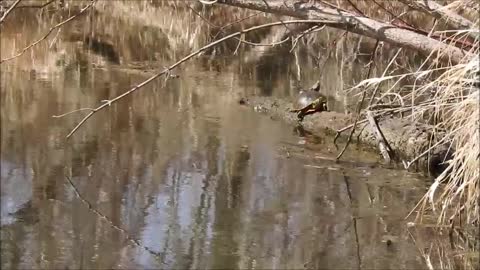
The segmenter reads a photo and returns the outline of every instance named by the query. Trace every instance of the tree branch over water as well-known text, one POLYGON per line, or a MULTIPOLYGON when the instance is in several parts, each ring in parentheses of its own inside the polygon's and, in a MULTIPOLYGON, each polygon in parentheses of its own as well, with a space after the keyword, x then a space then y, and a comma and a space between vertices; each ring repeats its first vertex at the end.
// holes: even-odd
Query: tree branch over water
POLYGON ((98 1, 96 0, 92 0, 89 4, 80 10, 79 12, 65 20, 55 25, 49 29, 49 31, 39 39, 21 50, 21 51, 14 55, 0 60, 0 64, 7 61, 12 60, 22 55, 27 51, 35 46, 44 40, 55 30, 72 21, 89 9, 98 1))
MULTIPOLYGON (((199 49, 191 53, 183 58, 177 62, 168 67, 163 71, 154 75, 120 95, 110 100, 104 100, 103 104, 91 110, 72 130, 67 136, 67 139, 71 137, 85 122, 97 112, 107 107, 125 97, 131 94, 142 87, 147 85, 153 81, 161 76, 166 75, 167 80, 170 76, 170 71, 204 51, 230 39, 240 36, 246 33, 262 29, 285 24, 328 24, 335 23, 327 20, 292 20, 290 21, 286 21, 270 23, 252 27, 229 35, 222 38, 206 45, 199 49)), ((62 115, 67 115, 71 113, 67 113, 62 115)), ((79 109, 75 111, 83 110, 84 109, 79 109)))
POLYGON ((410 30, 387 23, 378 21, 367 17, 357 15, 324 3, 309 3, 299 0, 271 1, 267 7, 262 1, 254 0, 218 0, 217 3, 227 5, 255 10, 263 11, 269 13, 294 17, 304 19, 311 19, 326 20, 334 22, 328 26, 340 29, 345 29, 350 32, 387 42, 397 46, 413 49, 427 55, 431 55, 435 51, 440 59, 457 63, 461 61, 468 52, 456 47, 410 30))
POLYGON ((17 1, 13 3, 10 7, 3 15, 0 19, 0 24, 2 24, 5 19, 13 10, 22 0, 17 0, 17 1))
MULTIPOLYGON (((437 19, 445 21, 447 24, 456 29, 463 29, 463 30, 476 28, 475 27, 474 23, 469 20, 450 10, 446 7, 434 1, 430 0, 398 0, 412 8, 420 11, 430 15, 437 19)), ((478 38, 478 36, 475 37, 478 38)))

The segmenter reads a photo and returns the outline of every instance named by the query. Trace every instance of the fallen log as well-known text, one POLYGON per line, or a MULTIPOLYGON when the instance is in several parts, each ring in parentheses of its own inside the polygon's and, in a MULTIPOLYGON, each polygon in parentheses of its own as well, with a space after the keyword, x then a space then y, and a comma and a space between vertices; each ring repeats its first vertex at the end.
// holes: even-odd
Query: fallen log
MULTIPOLYGON (((437 131, 433 134, 431 126, 425 124, 413 123, 406 119, 390 117, 386 117, 378 120, 378 126, 382 131, 383 136, 391 148, 393 154, 398 160, 407 161, 415 159, 432 145, 431 140, 434 134, 437 138, 442 137, 442 133, 437 131)), ((295 125, 299 124, 296 114, 289 111, 293 108, 293 103, 287 100, 273 97, 268 97, 250 96, 252 97, 242 98, 240 104, 251 107, 256 111, 270 116, 274 119, 282 120, 290 124, 295 125)), ((323 112, 306 116, 301 125, 305 130, 318 135, 332 135, 332 140, 337 131, 350 124, 353 120, 354 116, 336 112, 323 112)), ((429 155, 422 156, 415 161, 415 168, 419 170, 431 172, 435 174, 441 172, 444 168, 443 162, 448 152, 447 147, 439 147, 432 150, 429 155)), ((378 141, 374 130, 368 129, 356 130, 353 138, 358 138, 358 142, 373 149, 378 152, 378 141)), ((345 139, 348 134, 343 133, 340 137, 345 139)))

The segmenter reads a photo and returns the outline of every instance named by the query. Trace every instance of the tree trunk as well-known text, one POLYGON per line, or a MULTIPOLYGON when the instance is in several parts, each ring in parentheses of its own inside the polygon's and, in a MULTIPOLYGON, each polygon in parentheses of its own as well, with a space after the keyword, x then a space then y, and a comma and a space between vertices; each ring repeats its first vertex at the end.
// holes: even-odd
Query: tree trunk
POLYGON ((356 15, 334 7, 318 3, 307 3, 301 0, 287 0, 281 1, 275 0, 218 0, 218 3, 232 6, 267 12, 279 15, 289 16, 304 19, 327 20, 333 22, 327 26, 349 31, 358 34, 366 36, 398 46, 416 50, 426 55, 432 54, 433 57, 437 57, 444 61, 450 61, 455 64, 459 62, 469 53, 461 49, 444 43, 406 29, 403 29, 390 24, 377 21, 369 18, 356 15))

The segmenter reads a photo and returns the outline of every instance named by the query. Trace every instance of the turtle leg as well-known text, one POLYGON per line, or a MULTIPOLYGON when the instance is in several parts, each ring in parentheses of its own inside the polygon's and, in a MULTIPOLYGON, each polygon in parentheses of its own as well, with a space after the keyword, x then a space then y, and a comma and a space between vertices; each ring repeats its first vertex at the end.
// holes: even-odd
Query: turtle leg
POLYGON ((303 127, 301 123, 298 123, 294 128, 294 132, 301 137, 305 137, 306 133, 306 132, 303 127))
POLYGON ((308 110, 303 114, 306 115, 304 116, 313 114, 320 111, 316 109, 310 109, 308 110))
POLYGON ((297 114, 297 116, 299 119, 299 121, 303 121, 304 117, 308 115, 312 114, 316 111, 314 111, 310 109, 311 110, 302 111, 297 114))
POLYGON ((298 121, 301 122, 303 121, 305 114, 305 113, 301 111, 300 110, 297 114, 298 121))
POLYGON ((304 120, 304 115, 303 114, 299 114, 298 116, 297 114, 298 121, 301 122, 304 120))

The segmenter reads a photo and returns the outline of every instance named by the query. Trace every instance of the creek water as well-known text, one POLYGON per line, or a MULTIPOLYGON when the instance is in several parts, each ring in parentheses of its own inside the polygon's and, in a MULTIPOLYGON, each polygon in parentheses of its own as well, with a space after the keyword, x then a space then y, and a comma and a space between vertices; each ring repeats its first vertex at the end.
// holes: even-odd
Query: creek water
MULTIPOLYGON (((295 94, 291 78, 298 79, 298 61, 290 57, 279 64, 276 55, 256 65, 245 66, 234 56, 217 60, 194 60, 175 72, 181 77, 166 81, 159 79, 131 96, 96 114, 68 140, 64 138, 87 111, 82 111, 60 118, 51 117, 82 107, 91 107, 119 94, 146 78, 142 72, 131 73, 112 65, 97 67, 83 63, 55 72, 22 69, 13 64, 1 66, 1 269, 139 269, 166 268, 171 269, 224 268, 294 269, 325 268, 362 269, 415 269, 427 267, 404 218, 423 195, 428 181, 417 174, 382 167, 377 154, 352 146, 339 163, 332 161, 337 153, 330 136, 302 134, 290 126, 238 104, 238 97, 251 94, 290 96, 295 94)), ((335 85, 341 84, 334 64, 327 65, 322 83, 334 100, 333 110, 345 111, 344 103, 335 98, 335 85)), ((313 72, 304 74, 306 82, 315 81, 313 72)), ((307 65, 301 65, 306 70, 315 70, 307 65)))

